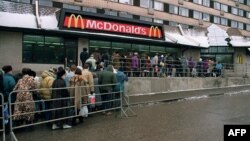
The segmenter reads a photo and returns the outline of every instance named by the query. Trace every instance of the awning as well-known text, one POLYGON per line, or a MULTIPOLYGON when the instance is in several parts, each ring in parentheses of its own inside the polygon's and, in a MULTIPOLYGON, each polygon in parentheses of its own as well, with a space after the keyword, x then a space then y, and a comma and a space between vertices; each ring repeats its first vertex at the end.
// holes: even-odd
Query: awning
POLYGON ((191 29, 183 30, 180 25, 177 28, 176 26, 174 30, 173 27, 165 26, 165 40, 168 42, 170 42, 183 45, 187 45, 191 46, 198 47, 208 48, 209 46, 207 37, 204 31, 200 31, 195 29, 191 29))
MULTIPOLYGON (((0 26, 12 27, 25 28, 38 29, 37 20, 35 14, 35 5, 26 4, 7 1, 0 1, 0 26)), ((46 29, 58 29, 58 21, 55 13, 60 9, 49 7, 39 6, 39 15, 41 23, 41 28, 46 29)))
POLYGON ((240 36, 231 36, 230 39, 231 39, 230 43, 231 43, 233 47, 246 47, 250 48, 250 38, 248 38, 240 36))
POLYGON ((212 46, 228 46, 227 41, 224 40, 229 37, 226 31, 222 29, 218 26, 214 24, 211 25, 207 28, 208 32, 208 33, 207 37, 208 35, 209 45, 212 46))

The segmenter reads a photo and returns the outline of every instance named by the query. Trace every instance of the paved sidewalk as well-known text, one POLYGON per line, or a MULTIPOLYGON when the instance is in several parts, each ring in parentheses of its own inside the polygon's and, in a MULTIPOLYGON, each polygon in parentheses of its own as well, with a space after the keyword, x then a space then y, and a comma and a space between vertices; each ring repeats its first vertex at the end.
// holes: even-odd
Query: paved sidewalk
POLYGON ((133 107, 138 116, 129 118, 116 118, 114 115, 109 117, 101 115, 97 115, 87 118, 84 123, 73 127, 72 129, 60 130, 53 131, 44 126, 45 125, 35 127, 33 131, 19 131, 15 133, 19 141, 223 141, 223 124, 250 124, 250 110, 249 106, 250 98, 250 94, 239 94, 237 95, 227 95, 205 98, 159 104, 133 107))

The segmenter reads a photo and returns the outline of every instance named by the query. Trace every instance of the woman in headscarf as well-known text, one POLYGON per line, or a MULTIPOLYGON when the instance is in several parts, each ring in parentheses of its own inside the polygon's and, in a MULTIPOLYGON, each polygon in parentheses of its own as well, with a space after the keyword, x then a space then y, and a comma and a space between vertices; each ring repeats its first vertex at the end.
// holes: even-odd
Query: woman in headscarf
POLYGON ((14 115, 13 119, 20 122, 21 125, 24 120, 25 121, 29 123, 33 121, 34 119, 34 113, 31 113, 35 111, 35 105, 32 94, 33 93, 28 90, 36 89, 36 84, 33 77, 31 75, 30 77, 31 71, 32 70, 28 68, 24 68, 22 71, 23 77, 19 80, 14 89, 14 91, 21 91, 16 94, 16 99, 14 107, 14 115))
MULTIPOLYGON (((64 107, 67 107, 68 105, 68 100, 70 99, 61 99, 64 98, 69 98, 69 93, 67 89, 66 88, 66 84, 64 80, 66 75, 66 71, 63 69, 58 69, 57 76, 56 80, 53 82, 52 87, 53 88, 62 88, 60 89, 53 89, 52 92, 52 109, 57 109, 58 110, 53 110, 52 113, 52 115, 53 119, 57 119, 67 117, 68 115, 67 111, 69 110, 64 107), (65 109, 58 109, 56 108, 63 108, 65 109)), ((53 123, 52 128, 53 130, 56 129, 60 128, 61 126, 65 129, 70 128, 72 127, 69 125, 68 126, 68 121, 67 119, 63 119, 65 120, 56 121, 53 123)))

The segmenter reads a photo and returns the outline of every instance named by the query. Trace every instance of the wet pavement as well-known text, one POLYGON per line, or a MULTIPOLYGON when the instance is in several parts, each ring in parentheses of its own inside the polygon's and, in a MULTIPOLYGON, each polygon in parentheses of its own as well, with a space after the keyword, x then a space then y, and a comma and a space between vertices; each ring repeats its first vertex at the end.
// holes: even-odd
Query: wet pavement
POLYGON ((26 130, 15 132, 16 136, 19 141, 223 141, 223 124, 250 124, 250 92, 241 94, 225 95, 210 97, 192 98, 185 100, 158 104, 154 105, 150 104, 141 106, 140 105, 133 107, 134 111, 137 113, 137 117, 123 118, 115 117, 115 115, 108 117, 101 115, 96 115, 85 119, 84 123, 77 125, 70 129, 62 129, 53 131, 44 125, 34 127, 34 130, 26 130))

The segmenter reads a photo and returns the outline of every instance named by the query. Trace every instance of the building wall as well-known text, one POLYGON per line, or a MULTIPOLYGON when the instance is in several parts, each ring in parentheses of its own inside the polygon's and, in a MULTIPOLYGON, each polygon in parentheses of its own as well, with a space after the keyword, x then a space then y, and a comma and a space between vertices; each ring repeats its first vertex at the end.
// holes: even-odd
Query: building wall
POLYGON ((187 50, 183 53, 183 57, 184 55, 188 60, 191 56, 192 57, 194 61, 199 61, 200 55, 200 49, 191 48, 187 50))
POLYGON ((235 70, 234 68, 236 74, 240 75, 244 74, 243 75, 247 73, 249 76, 250 72, 250 64, 247 62, 250 62, 250 55, 247 55, 246 52, 246 48, 236 47, 235 46, 234 61, 234 66, 235 70), (243 62, 241 62, 243 63, 239 62, 239 56, 242 56, 243 62))
POLYGON ((3 65, 12 65, 14 71, 17 70, 19 70, 22 66, 22 33, 18 32, 10 32, 0 31, 0 67, 2 68, 3 65))
MULTIPOLYGON (((148 13, 148 9, 146 8, 135 6, 120 3, 104 0, 86 1, 80 2, 76 2, 73 0, 54 0, 56 1, 71 4, 82 6, 98 8, 103 9, 103 8, 110 9, 118 11, 122 11, 130 13, 136 15, 149 17, 159 19, 176 22, 178 23, 191 25, 193 26, 197 26, 206 28, 212 24, 209 22, 203 21, 203 25, 199 24, 199 20, 187 17, 177 15, 164 12, 165 11, 160 11, 154 10, 153 15, 152 13, 148 13)), ((237 21, 249 24, 249 19, 244 17, 239 16, 229 13, 225 12, 222 16, 220 10, 215 9, 197 4, 192 2, 187 1, 183 1, 183 4, 179 4, 178 0, 157 0, 159 1, 170 4, 202 12, 228 19, 237 21)), ((241 4, 237 7, 234 1, 224 0, 218 0, 215 2, 217 2, 248 11, 249 11, 249 6, 248 6, 241 4)), ((250 31, 242 30, 241 31, 244 36, 250 36, 250 31)), ((219 25, 217 25, 226 30, 231 27, 227 26, 219 25)))

